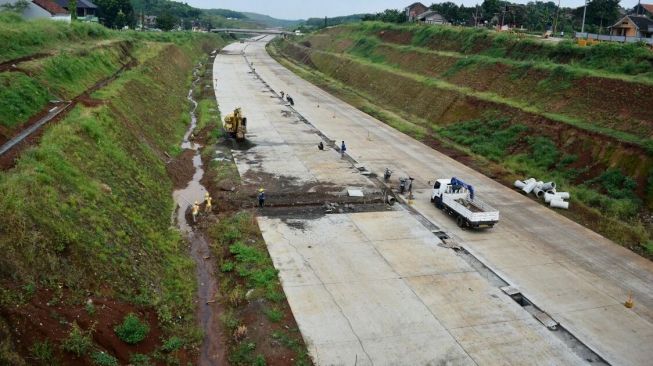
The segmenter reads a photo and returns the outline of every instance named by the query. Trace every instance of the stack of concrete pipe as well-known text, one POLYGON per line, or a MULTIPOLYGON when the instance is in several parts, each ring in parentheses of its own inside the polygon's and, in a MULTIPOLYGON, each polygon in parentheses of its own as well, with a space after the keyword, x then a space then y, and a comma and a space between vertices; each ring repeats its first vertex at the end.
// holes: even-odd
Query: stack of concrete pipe
POLYGON ((554 208, 558 208, 569 209, 569 201, 570 196, 568 192, 556 192, 556 183, 552 181, 548 182, 538 181, 534 178, 529 178, 525 180, 516 180, 513 185, 527 194, 533 193, 538 198, 544 199, 544 201, 554 208))

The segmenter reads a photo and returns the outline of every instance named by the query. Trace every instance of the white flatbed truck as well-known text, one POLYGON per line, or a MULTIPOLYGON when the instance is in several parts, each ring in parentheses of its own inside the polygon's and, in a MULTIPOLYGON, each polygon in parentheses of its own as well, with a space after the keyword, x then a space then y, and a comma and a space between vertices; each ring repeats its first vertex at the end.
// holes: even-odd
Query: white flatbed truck
POLYGON ((458 226, 462 228, 492 228, 499 220, 499 211, 475 197, 473 186, 467 184, 461 180, 454 177, 450 179, 437 179, 434 184, 431 195, 431 201, 438 208, 455 218, 458 226))

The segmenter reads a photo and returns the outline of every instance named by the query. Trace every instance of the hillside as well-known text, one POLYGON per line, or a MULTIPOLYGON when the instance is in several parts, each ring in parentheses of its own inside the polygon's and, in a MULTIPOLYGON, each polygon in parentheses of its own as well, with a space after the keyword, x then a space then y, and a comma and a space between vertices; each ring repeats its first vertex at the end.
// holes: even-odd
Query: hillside
POLYGON ((516 36, 479 30, 446 27, 400 26, 383 23, 366 22, 327 29, 294 41, 278 41, 270 51, 285 56, 285 63, 310 80, 319 83, 364 111, 456 158, 469 160, 469 164, 510 186, 515 179, 531 176, 554 181, 572 193, 572 210, 565 213, 579 222, 644 255, 652 255, 650 215, 653 204, 653 140, 653 118, 650 113, 650 98, 642 97, 653 93, 653 53, 638 45, 603 44, 584 48, 568 42, 553 44, 516 36))
POLYGON ((11 61, 19 67, 0 70, 4 88, 2 93, 12 95, 11 102, 1 101, 4 131, 17 129, 54 96, 69 99, 83 95, 65 116, 45 130, 39 142, 23 152, 13 168, 0 173, 0 248, 4 254, 0 260, 0 364, 90 364, 98 361, 126 363, 147 360, 154 362, 186 362, 201 338, 196 326, 194 301, 196 286, 193 261, 187 255, 179 233, 170 226, 172 180, 166 172, 166 154, 175 155, 187 122, 187 94, 192 66, 209 51, 226 44, 219 36, 203 34, 135 34, 115 33, 96 25, 32 22, 3 17, 0 26, 3 60, 26 55, 40 55, 26 61, 11 61), (132 313, 147 327, 144 339, 136 345, 125 343, 117 337, 114 327, 132 313), (22 101, 23 85, 29 85, 38 97, 22 101), (153 113, 148 107, 154 105, 160 113, 153 113))
POLYGON ((255 22, 263 25, 269 28, 285 28, 294 26, 300 24, 303 20, 290 20, 280 19, 274 18, 270 16, 256 13, 248 12, 242 12, 247 18, 255 22))

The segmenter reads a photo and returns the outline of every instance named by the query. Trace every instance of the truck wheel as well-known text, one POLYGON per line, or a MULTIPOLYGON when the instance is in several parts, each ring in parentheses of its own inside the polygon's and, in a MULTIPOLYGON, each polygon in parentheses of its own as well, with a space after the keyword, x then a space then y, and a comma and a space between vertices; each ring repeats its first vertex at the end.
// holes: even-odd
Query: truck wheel
POLYGON ((431 203, 434 203, 435 201, 435 200, 433 197, 430 199, 431 203))
POLYGON ((461 228, 464 228, 465 225, 465 221, 463 217, 462 216, 458 216, 456 220, 457 221, 457 225, 461 228))

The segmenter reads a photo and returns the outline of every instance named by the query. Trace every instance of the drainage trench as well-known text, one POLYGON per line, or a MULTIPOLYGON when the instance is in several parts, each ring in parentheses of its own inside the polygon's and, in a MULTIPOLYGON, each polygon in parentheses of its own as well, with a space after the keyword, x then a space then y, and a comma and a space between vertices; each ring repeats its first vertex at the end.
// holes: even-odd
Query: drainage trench
POLYGON ((198 104, 193 97, 193 89, 199 81, 198 70, 201 66, 201 62, 193 71, 193 75, 197 76, 192 84, 187 97, 192 106, 190 111, 191 123, 183 138, 180 148, 194 150, 193 165, 195 171, 191 180, 184 189, 178 189, 173 192, 173 198, 176 204, 176 224, 190 245, 190 254, 196 264, 196 274, 198 285, 198 317, 204 336, 200 350, 199 365, 219 365, 226 364, 222 335, 220 331, 219 317, 221 310, 218 303, 215 299, 217 292, 217 282, 214 276, 215 270, 213 262, 210 258, 209 245, 205 237, 195 230, 190 222, 188 213, 192 205, 196 200, 200 203, 204 200, 205 188, 200 182, 204 174, 200 151, 200 145, 190 141, 190 137, 197 124, 196 111, 198 104))

